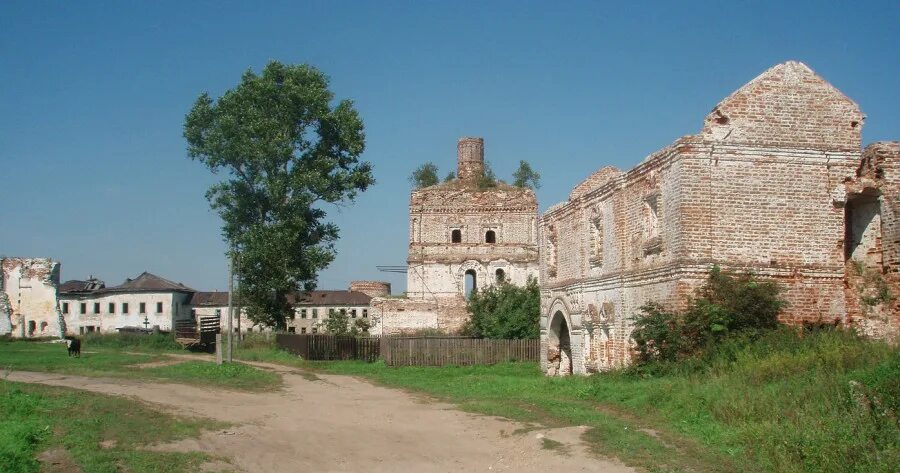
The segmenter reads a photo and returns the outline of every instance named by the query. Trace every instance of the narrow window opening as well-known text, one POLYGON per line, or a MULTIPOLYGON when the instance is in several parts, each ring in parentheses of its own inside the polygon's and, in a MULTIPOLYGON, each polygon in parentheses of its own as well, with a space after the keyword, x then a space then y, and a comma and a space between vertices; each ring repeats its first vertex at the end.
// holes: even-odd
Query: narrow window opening
POLYGON ((459 229, 453 229, 451 235, 451 242, 454 243, 461 243, 461 230, 459 229))
POLYGON ((859 262, 870 268, 880 268, 882 264, 881 242, 882 238, 882 228, 880 203, 876 195, 860 195, 848 199, 845 209, 845 259, 859 262))
POLYGON ((477 289, 477 278, 475 270, 470 269, 465 272, 465 280, 464 285, 465 289, 465 295, 468 299, 477 289))
POLYGON ((158 313, 162 313, 163 311, 163 303, 161 302, 157 302, 156 307, 156 312, 158 313))
POLYGON ((485 234, 485 243, 489 243, 491 244, 496 243, 496 235, 494 230, 488 230, 485 234))
POLYGON ((502 269, 497 269, 495 273, 497 282, 504 282, 506 279, 505 271, 502 269))

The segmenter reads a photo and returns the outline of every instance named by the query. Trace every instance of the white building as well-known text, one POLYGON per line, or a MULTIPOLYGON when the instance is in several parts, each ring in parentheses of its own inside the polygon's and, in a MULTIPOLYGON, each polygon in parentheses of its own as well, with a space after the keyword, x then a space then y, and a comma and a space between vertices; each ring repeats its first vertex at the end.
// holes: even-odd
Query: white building
POLYGON ((145 272, 135 278, 126 280, 123 284, 106 288, 102 281, 91 279, 87 281, 71 280, 61 285, 59 292, 59 309, 66 321, 69 334, 82 334, 92 332, 114 332, 124 328, 158 328, 164 331, 172 330, 175 320, 191 318, 191 311, 189 305, 191 297, 196 291, 180 283, 173 282, 150 273, 145 272))
MULTIPOLYGON (((352 290, 318 290, 291 295, 287 298, 294 308, 295 318, 287 323, 287 332, 303 334, 324 333, 321 325, 333 312, 346 314, 352 323, 355 319, 365 319, 374 325, 376 321, 372 317, 370 306, 371 296, 359 291, 352 290)), ((195 292, 190 301, 190 307, 195 317, 221 315, 221 326, 224 332, 227 326, 228 292, 195 292)), ((251 332, 265 331, 270 329, 256 325, 247 318, 243 310, 238 311, 236 307, 232 327, 234 331, 251 332)))

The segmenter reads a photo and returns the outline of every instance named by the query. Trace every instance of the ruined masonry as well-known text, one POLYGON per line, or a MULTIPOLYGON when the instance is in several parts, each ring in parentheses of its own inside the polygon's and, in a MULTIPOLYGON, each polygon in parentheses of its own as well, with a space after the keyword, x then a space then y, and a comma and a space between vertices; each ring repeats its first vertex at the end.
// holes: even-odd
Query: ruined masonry
POLYGON ((0 258, 0 331, 0 335, 10 335, 16 337, 62 337, 66 330, 65 322, 58 309, 57 298, 60 274, 59 262, 45 258, 0 258))
POLYGON ((627 365, 631 358, 631 318, 647 301, 657 301, 678 309, 703 281, 712 265, 774 279, 784 285, 789 304, 781 318, 786 324, 825 323, 852 327, 869 336, 898 340, 900 325, 900 142, 876 142, 861 150, 861 131, 865 117, 856 104, 802 63, 789 62, 772 67, 715 106, 698 134, 682 137, 625 173, 611 167, 602 168, 574 188, 567 201, 553 206, 541 217, 541 316, 542 366, 549 375, 584 374, 627 365))
POLYGON ((465 303, 466 280, 471 287, 483 289, 501 279, 523 286, 529 277, 537 277, 539 270, 537 223, 538 214, 537 201, 533 191, 499 182, 485 182, 484 139, 465 137, 458 141, 456 178, 448 182, 414 190, 410 199, 409 249, 407 263, 407 298, 374 298, 371 303, 380 321, 379 332, 385 334, 408 333, 423 329, 436 329, 446 332, 457 332, 469 317, 465 303))

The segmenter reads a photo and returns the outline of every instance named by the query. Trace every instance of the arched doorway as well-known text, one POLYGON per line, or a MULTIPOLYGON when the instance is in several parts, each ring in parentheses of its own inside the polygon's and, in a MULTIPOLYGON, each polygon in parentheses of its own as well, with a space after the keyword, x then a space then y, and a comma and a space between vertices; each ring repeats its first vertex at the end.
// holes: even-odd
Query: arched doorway
POLYGON ((548 363, 548 375, 553 376, 566 376, 572 374, 572 361, 569 328, 564 315, 561 311, 556 311, 553 315, 549 326, 547 359, 548 363))

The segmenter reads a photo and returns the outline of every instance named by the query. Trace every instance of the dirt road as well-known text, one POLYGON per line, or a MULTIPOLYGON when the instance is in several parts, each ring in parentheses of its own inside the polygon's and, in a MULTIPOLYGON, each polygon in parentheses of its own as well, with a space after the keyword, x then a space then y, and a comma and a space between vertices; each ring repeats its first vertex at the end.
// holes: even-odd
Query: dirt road
POLYGON ((424 401, 402 391, 379 387, 352 377, 325 375, 314 376, 287 368, 266 365, 283 373, 285 385, 281 392, 251 393, 164 383, 148 383, 131 380, 71 376, 48 373, 12 372, 7 379, 14 381, 71 387, 100 393, 132 397, 161 406, 163 410, 226 421, 235 425, 225 431, 208 432, 199 437, 153 448, 182 451, 201 451, 228 459, 236 467, 247 472, 478 472, 484 471, 537 472, 557 471, 576 472, 633 472, 618 462, 590 456, 580 441, 581 428, 517 431, 526 426, 505 420, 461 412, 449 405, 424 401), (542 448, 544 437, 563 444, 552 449, 542 448))

